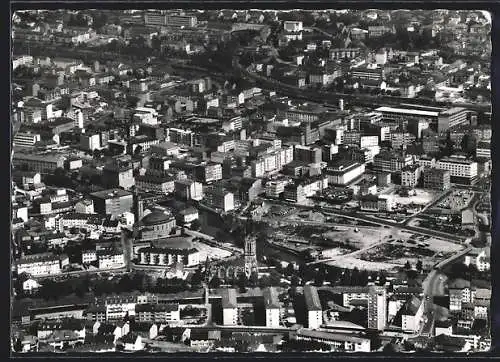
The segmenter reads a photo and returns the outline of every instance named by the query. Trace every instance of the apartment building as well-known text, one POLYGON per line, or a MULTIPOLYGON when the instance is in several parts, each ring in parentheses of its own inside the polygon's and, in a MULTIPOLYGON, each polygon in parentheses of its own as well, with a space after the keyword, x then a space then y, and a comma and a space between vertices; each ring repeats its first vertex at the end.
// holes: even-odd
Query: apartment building
POLYGON ((427 189, 431 189, 443 191, 450 189, 451 185, 450 180, 450 171, 441 169, 427 167, 423 169, 423 187, 427 189))
POLYGON ((450 176, 451 182, 455 183, 466 184, 470 185, 474 183, 477 178, 478 172, 478 164, 474 161, 467 158, 463 156, 452 156, 443 158, 436 162, 435 167, 442 170, 446 170, 450 172, 450 176))
POLYGON ((64 266, 69 265, 69 259, 67 255, 55 255, 51 253, 38 253, 40 254, 27 255, 19 259, 16 263, 17 271, 18 275, 24 273, 28 274, 32 276, 40 276, 53 275, 60 274, 64 266))
POLYGON ((305 285, 304 290, 305 306, 307 314, 307 323, 309 329, 317 329, 321 326, 323 322, 322 317, 322 309, 318 293, 316 287, 309 285, 305 285))

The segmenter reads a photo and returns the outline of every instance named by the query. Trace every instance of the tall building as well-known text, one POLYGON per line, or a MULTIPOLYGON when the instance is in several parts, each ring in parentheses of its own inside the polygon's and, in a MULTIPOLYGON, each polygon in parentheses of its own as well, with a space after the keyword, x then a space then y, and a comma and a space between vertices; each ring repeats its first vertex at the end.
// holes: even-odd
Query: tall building
POLYGON ((238 311, 236 293, 236 289, 225 289, 222 294, 222 298, 223 320, 223 325, 237 325, 238 321, 238 311))
POLYGON ((316 287, 307 284, 304 288, 305 307, 307 312, 307 318, 308 328, 312 329, 316 329, 320 327, 322 323, 322 309, 318 293, 316 287))
POLYGON ((371 286, 369 290, 368 305, 368 328, 370 329, 383 330, 386 325, 387 304, 386 291, 384 287, 376 286, 371 286))
POLYGON ((125 212, 130 212, 133 208, 133 194, 129 192, 125 191, 121 189, 111 189, 97 192, 90 194, 91 198, 94 203, 94 209, 96 213, 115 216, 119 216, 125 212))
POLYGON ((280 317, 280 307, 277 289, 273 287, 269 287, 263 290, 264 304, 266 312, 266 327, 279 327, 280 317))
POLYGON ((249 227, 248 221, 245 227, 245 236, 244 251, 245 271, 245 275, 249 278, 253 273, 257 273, 258 269, 256 249, 256 240, 255 236, 249 234, 248 225, 249 227))
POLYGON ((442 191, 448 190, 450 187, 450 171, 446 170, 443 170, 435 168, 429 168, 424 169, 423 174, 423 184, 424 188, 429 189, 434 189, 442 191))
POLYGON ((454 107, 441 112, 440 112, 438 117, 437 132, 444 132, 451 128, 456 126, 465 124, 469 122, 468 115, 469 111, 467 109, 459 107, 454 107))

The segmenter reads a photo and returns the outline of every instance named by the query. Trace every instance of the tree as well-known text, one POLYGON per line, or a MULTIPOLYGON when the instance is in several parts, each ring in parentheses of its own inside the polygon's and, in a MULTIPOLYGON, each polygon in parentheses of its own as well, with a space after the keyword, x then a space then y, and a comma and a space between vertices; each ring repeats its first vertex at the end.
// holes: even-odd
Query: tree
POLYGON ((422 272, 423 268, 423 264, 421 260, 418 260, 416 264, 416 270, 420 273, 422 272))
POLYGON ((210 280, 209 285, 210 288, 219 288, 221 284, 221 282, 218 276, 217 275, 213 275, 215 276, 210 280))
POLYGON ((197 231, 198 230, 201 228, 201 224, 199 220, 197 219, 196 219, 192 221, 190 225, 190 229, 197 231))
POLYGON ((410 270, 412 267, 410 262, 409 261, 408 259, 407 262, 405 264, 404 269, 406 270, 410 270))
POLYGON ((242 293, 246 292, 246 289, 247 279, 244 273, 240 273, 238 276, 238 279, 237 284, 239 288, 242 293))
POLYGON ((259 279, 258 274, 257 272, 252 272, 250 276, 250 280, 249 280, 251 284, 251 285, 255 287, 258 283, 259 279))
POLYGON ((14 352, 21 352, 22 350, 22 342, 20 338, 16 338, 16 340, 13 347, 14 348, 14 352))

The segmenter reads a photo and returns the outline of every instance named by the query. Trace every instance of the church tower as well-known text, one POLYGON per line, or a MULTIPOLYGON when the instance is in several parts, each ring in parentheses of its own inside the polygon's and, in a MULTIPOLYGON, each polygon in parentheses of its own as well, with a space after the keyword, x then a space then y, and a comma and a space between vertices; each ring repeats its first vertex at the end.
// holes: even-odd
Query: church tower
POLYGON ((246 234, 245 237, 244 252, 245 270, 245 274, 248 279, 254 272, 258 272, 257 260, 256 249, 256 238, 252 235, 246 234))

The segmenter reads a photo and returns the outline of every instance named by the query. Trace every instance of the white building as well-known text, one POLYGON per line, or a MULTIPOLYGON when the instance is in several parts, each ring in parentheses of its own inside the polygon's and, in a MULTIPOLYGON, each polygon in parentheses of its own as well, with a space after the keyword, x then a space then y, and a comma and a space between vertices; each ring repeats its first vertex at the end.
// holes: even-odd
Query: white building
POLYGON ((236 289, 226 289, 222 295, 223 322, 223 325, 238 325, 238 311, 236 297, 236 289))
POLYGON ((98 264, 100 269, 116 269, 121 268, 125 266, 125 261, 124 254, 120 251, 98 251, 97 254, 98 260, 98 264))
POLYGON ((322 324, 322 309, 318 293, 316 287, 307 284, 304 288, 305 305, 307 313, 307 321, 309 329, 318 329, 322 324))
POLYGON ((69 259, 67 255, 55 255, 51 253, 42 253, 40 254, 27 255, 17 261, 17 269, 18 275, 24 273, 34 276, 40 276, 60 274, 63 267, 69 264, 69 259))
POLYGON ((279 327, 280 323, 280 307, 277 290, 272 287, 264 289, 263 294, 266 313, 266 327, 279 327))
POLYGON ((94 214, 94 205, 93 200, 87 199, 86 199, 78 202, 75 206, 75 212, 83 214, 94 214))
POLYGON ((371 286, 369 291, 368 306, 368 328, 372 329, 383 330, 386 325, 387 319, 386 315, 387 305, 386 291, 384 287, 379 287, 371 286))
POLYGON ((403 307, 402 315, 402 329, 406 331, 417 332, 420 328, 422 320, 424 309, 424 305, 423 300, 416 297, 412 297, 403 307))

